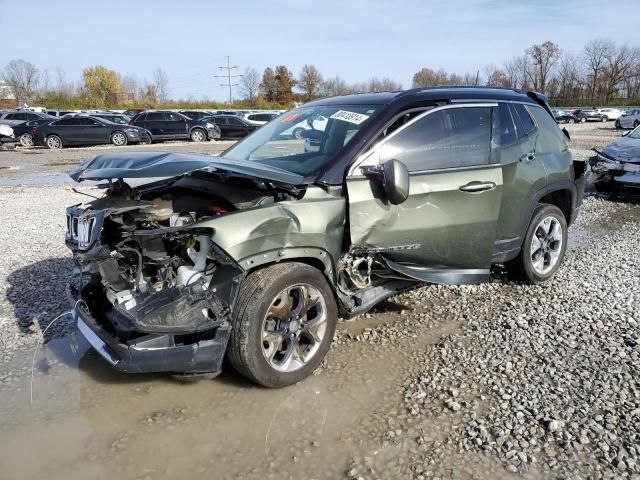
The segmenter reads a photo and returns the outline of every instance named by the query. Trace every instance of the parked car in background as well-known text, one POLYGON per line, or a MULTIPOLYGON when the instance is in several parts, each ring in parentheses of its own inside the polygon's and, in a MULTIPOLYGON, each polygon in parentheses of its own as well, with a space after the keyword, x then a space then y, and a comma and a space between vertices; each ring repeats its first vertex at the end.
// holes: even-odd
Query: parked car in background
POLYGON ((593 174, 592 181, 597 190, 603 192, 617 191, 627 189, 633 189, 640 190, 640 126, 637 126, 634 130, 624 133, 622 137, 609 144, 600 151, 596 150, 596 155, 589 160, 593 174))
POLYGON ((45 124, 50 123, 51 120, 47 119, 38 119, 40 120, 35 120, 21 123, 13 127, 14 134, 20 145, 26 147, 30 147, 34 146, 33 129, 45 124))
POLYGON ((276 113, 266 112, 258 112, 256 113, 248 113, 244 115, 244 119, 248 121, 257 125, 263 125, 280 116, 276 113))
POLYGON ((145 129, 134 126, 117 124, 96 117, 86 116, 77 116, 69 118, 59 119, 34 128, 32 132, 35 145, 43 145, 53 149, 58 149, 68 146, 77 145, 110 144, 118 146, 123 146, 129 143, 150 143, 150 138, 145 129))
POLYGON ((206 117, 210 117, 212 114, 212 112, 197 111, 189 110, 186 110, 178 112, 194 120, 201 120, 206 117))
POLYGON ((607 108, 603 108, 597 109, 597 112, 606 116, 608 121, 617 120, 623 113, 623 111, 616 108, 612 108, 608 107, 607 108))
POLYGON ((11 150, 15 149, 17 142, 14 132, 11 126, 4 124, 0 124, 0 150, 11 150))
POLYGON ((129 124, 144 128, 148 133, 153 141, 166 140, 189 139, 195 142, 200 142, 217 139, 221 137, 221 129, 211 121, 207 120, 194 120, 177 112, 167 111, 145 111, 132 118, 129 124))
POLYGON ((576 118, 578 122, 583 123, 590 121, 595 121, 606 122, 608 119, 606 115, 599 113, 593 109, 578 109, 573 112, 573 114, 576 118))
POLYGON ((634 108, 624 112, 621 116, 617 119, 615 124, 616 128, 625 128, 623 129, 636 128, 640 123, 640 108, 634 108))
POLYGON ((565 110, 561 109, 552 109, 552 112, 557 123, 576 123, 578 120, 575 115, 565 110))
POLYGON ((54 117, 61 117, 68 114, 76 112, 69 110, 46 110, 44 113, 54 117))
POLYGON ((312 374, 329 351, 338 319, 362 314, 390 296, 424 284, 474 284, 490 280, 491 265, 507 263, 532 285, 550 281, 561 266, 567 248, 568 228, 577 217, 585 182, 586 163, 573 159, 566 138, 553 119, 544 95, 516 90, 481 88, 421 88, 407 91, 357 95, 318 100, 291 111, 234 145, 220 156, 162 152, 100 155, 69 173, 73 181, 100 180, 106 193, 97 200, 66 209, 66 243, 83 269, 73 269, 88 281, 71 280, 68 290, 79 332, 110 365, 123 372, 169 372, 173 374, 219 374, 225 357, 240 374, 265 387, 291 386, 312 374), (303 141, 282 136, 293 122, 327 118, 318 152, 303 152, 303 141), (122 179, 165 176, 174 175, 170 180, 131 188, 122 179))
POLYGON ((124 111, 123 114, 124 115, 132 118, 141 113, 145 111, 146 111, 146 109, 140 108, 135 108, 133 109, 129 109, 124 111))
POLYGON ((234 139, 243 138, 262 126, 260 125, 253 124, 236 115, 213 115, 215 116, 208 117, 220 128, 221 134, 221 138, 226 139, 234 139))
POLYGON ((106 113, 99 113, 93 114, 91 116, 104 119, 113 123, 125 125, 129 124, 130 118, 122 114, 106 113))
POLYGON ((51 116, 44 113, 36 112, 25 110, 15 110, 13 111, 7 111, 0 113, 0 124, 5 124, 10 126, 14 126, 22 123, 26 121, 30 121, 43 119, 47 119, 50 121, 56 120, 56 117, 51 116))

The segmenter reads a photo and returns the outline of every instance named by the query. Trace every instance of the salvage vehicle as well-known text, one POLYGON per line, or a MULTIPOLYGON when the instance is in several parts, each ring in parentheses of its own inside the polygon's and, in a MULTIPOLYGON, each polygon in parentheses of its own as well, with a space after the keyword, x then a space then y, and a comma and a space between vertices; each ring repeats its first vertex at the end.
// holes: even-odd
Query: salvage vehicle
POLYGON ((14 131, 9 125, 0 124, 0 150, 11 150, 15 149, 17 142, 18 142, 15 136, 14 131))
POLYGON ((578 109, 573 112, 573 114, 576 118, 578 122, 583 123, 590 121, 595 121, 606 122, 609 118, 604 114, 602 114, 597 111, 593 109, 578 109))
POLYGON ((593 173, 592 182, 597 190, 601 192, 613 192, 640 188, 640 125, 633 130, 624 133, 623 136, 600 150, 595 150, 596 155, 590 158, 589 163, 593 173))
POLYGON ((578 120, 574 115, 564 110, 560 109, 552 109, 552 112, 557 123, 576 123, 578 120))
POLYGON ((103 197, 67 208, 66 242, 79 266, 68 290, 80 334, 116 369, 127 372, 168 372, 178 376, 214 375, 221 371, 224 355, 238 372, 264 387, 280 387, 303 380, 319 366, 332 343, 338 316, 352 317, 367 311, 380 301, 421 284, 472 284, 488 280, 492 264, 506 264, 533 285, 551 280, 561 263, 567 246, 567 229, 576 217, 583 196, 585 163, 572 160, 567 137, 558 127, 543 95, 511 89, 462 88, 429 88, 329 98, 311 102, 278 117, 219 156, 178 153, 142 152, 98 155, 69 174, 73 180, 102 182, 103 197), (281 133, 297 123, 320 116, 327 119, 324 130, 309 129, 319 147, 305 152, 305 139, 283 138, 281 133), (125 179, 163 178, 134 187, 125 179))

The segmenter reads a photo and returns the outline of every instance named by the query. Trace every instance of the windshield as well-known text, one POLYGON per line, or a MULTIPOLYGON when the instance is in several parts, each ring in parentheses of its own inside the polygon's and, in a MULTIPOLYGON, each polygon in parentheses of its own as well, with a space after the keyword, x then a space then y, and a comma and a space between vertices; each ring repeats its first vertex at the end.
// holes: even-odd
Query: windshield
POLYGON ((628 134, 627 133, 627 138, 640 139, 640 126, 638 126, 628 134))
POLYGON ((318 172, 340 153, 353 137, 369 120, 380 106, 355 105, 328 105, 301 107, 287 112, 266 125, 227 151, 224 155, 226 159, 253 161, 295 173, 304 176, 309 176, 318 172))

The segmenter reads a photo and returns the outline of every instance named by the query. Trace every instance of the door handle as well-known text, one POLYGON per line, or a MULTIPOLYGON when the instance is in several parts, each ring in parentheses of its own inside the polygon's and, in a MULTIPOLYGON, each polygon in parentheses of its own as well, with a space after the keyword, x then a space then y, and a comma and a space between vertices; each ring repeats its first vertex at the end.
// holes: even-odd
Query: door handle
POLYGON ((535 151, 531 151, 523 155, 522 156, 520 159, 521 161, 525 161, 529 162, 535 159, 535 151))
POLYGON ((468 183, 459 187, 459 190, 464 192, 475 193, 479 192, 492 190, 496 188, 496 184, 493 182, 488 182, 472 181, 468 183))

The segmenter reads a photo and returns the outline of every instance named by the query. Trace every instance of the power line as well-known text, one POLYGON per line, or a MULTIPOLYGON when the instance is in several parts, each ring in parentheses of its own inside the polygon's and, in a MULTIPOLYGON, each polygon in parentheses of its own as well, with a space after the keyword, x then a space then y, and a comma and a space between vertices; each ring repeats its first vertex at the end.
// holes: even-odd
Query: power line
POLYGON ((222 70, 226 70, 226 75, 214 75, 214 78, 226 78, 227 82, 220 85, 228 87, 229 91, 229 104, 233 103, 232 94, 232 87, 239 84, 232 84, 232 78, 243 77, 240 74, 234 75, 231 74, 232 70, 239 68, 236 66, 230 66, 230 57, 226 56, 227 61, 227 65, 218 67, 218 68, 222 70))

